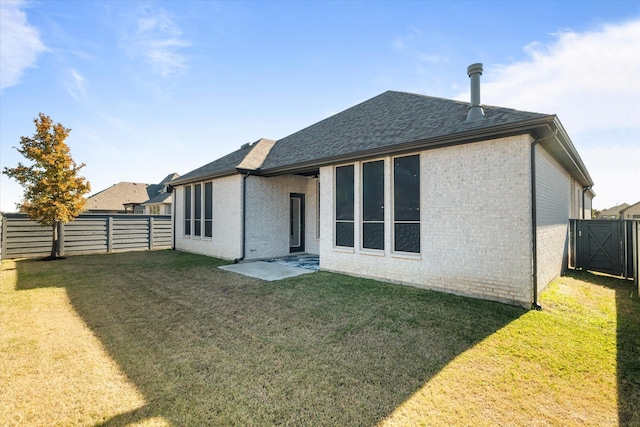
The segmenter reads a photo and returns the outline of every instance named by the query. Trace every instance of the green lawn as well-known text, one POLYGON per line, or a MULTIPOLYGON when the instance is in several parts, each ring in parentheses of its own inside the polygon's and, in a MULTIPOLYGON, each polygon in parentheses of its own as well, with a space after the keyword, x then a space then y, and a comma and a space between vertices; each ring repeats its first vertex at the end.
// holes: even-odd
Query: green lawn
POLYGON ((50 262, 31 260, 2 262, 0 298, 0 425, 256 425, 370 426, 377 425, 640 425, 640 302, 628 281, 585 273, 573 273, 554 282, 541 297, 543 312, 529 311, 505 305, 322 272, 276 282, 265 282, 218 269, 220 260, 180 252, 158 251, 74 257, 50 262))

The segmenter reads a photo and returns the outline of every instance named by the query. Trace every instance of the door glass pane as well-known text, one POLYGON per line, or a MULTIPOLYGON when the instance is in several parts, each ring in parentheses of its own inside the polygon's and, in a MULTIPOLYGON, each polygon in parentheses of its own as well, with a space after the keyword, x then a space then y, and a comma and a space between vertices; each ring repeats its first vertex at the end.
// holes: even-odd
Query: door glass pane
POLYGON ((290 198, 290 247, 296 247, 300 246, 300 222, 301 218, 300 211, 300 198, 290 198))

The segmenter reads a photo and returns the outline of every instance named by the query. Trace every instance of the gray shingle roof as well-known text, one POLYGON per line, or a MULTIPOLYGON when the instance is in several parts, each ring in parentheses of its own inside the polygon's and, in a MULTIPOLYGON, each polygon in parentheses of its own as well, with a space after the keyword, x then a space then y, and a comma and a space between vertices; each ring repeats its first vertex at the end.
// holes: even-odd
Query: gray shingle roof
POLYGON ((313 162, 321 163, 323 159, 330 159, 398 146, 408 143, 521 122, 555 117, 550 115, 520 111, 501 107, 483 106, 486 118, 473 122, 466 122, 469 103, 402 92, 388 91, 277 141, 262 166, 263 171, 313 162))
POLYGON ((251 144, 245 144, 239 149, 227 155, 183 175, 170 183, 173 185, 193 181, 199 179, 209 178, 219 176, 235 173, 238 168, 256 169, 260 167, 265 157, 275 142, 264 138, 251 144))

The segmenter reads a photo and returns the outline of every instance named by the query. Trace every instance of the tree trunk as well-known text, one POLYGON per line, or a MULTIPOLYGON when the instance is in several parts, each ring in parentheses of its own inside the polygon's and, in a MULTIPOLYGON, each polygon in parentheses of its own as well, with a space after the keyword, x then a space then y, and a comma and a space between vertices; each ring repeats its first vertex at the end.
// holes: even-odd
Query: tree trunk
POLYGON ((52 244, 50 258, 51 259, 53 260, 57 258, 58 240, 58 222, 55 222, 52 226, 52 232, 53 230, 52 237, 52 244))

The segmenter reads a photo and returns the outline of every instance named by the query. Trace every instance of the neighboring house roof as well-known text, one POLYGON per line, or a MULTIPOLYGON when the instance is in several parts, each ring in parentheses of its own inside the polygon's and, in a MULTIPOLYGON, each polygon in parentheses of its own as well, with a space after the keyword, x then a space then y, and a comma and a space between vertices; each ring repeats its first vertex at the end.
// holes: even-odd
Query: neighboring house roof
POLYGON ((621 217, 625 217, 626 214, 629 214, 629 217, 633 217, 635 215, 640 215, 640 202, 631 205, 624 208, 619 211, 621 217))
POLYGON ((163 192, 142 203, 143 206, 149 205, 162 204, 171 204, 172 202, 172 198, 171 193, 167 192, 163 192))
POLYGON ((88 197, 86 201, 85 209, 89 211, 124 211, 124 205, 171 203, 171 194, 164 191, 168 183, 179 176, 176 172, 168 175, 158 184, 135 183, 129 182, 121 182, 88 197))
POLYGON ((629 207, 630 205, 626 203, 622 203, 624 204, 617 205, 613 207, 600 211, 598 217, 609 216, 613 216, 613 215, 617 216, 620 215, 620 212, 625 209, 629 207))
MULTIPOLYGON (((271 144, 264 161, 252 163, 254 173, 265 175, 274 175, 286 173, 311 173, 320 166, 378 156, 473 142, 518 134, 529 133, 546 149, 585 187, 593 186, 593 182, 574 146, 556 116, 483 105, 484 117, 480 120, 466 121, 470 103, 395 91, 387 91, 271 144)), ((212 177, 237 172, 247 155, 264 140, 260 140, 257 144, 246 146, 224 157, 195 170, 172 182, 172 184, 181 184, 197 178, 212 177)))
POLYGON ((86 210, 117 211, 123 211, 123 204, 139 204, 144 202, 149 199, 150 194, 155 194, 151 191, 157 189, 157 185, 151 185, 143 183, 120 182, 87 198, 85 208, 86 210))

